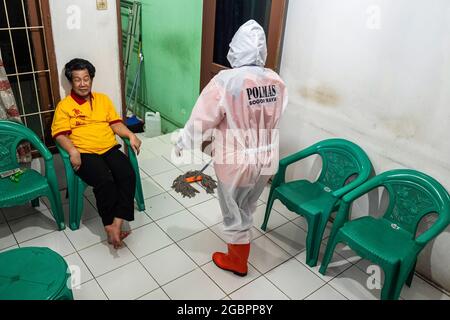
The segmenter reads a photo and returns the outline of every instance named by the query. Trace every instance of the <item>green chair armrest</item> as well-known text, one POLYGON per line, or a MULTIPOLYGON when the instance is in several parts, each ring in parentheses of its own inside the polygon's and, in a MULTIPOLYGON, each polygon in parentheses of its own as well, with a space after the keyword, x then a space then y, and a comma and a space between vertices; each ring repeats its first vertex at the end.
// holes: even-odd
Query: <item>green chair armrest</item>
POLYGON ((279 162, 279 168, 278 172, 273 180, 272 187, 276 187, 284 183, 285 183, 285 179, 286 171, 287 167, 292 164, 297 162, 310 156, 317 153, 316 150, 315 146, 313 146, 308 148, 291 155, 284 158, 279 162))
POLYGON ((358 177, 353 181, 341 188, 333 192, 333 194, 336 198, 340 198, 353 190, 359 186, 366 182, 370 175, 370 170, 367 170, 364 168, 361 170, 362 174, 358 175, 358 177))

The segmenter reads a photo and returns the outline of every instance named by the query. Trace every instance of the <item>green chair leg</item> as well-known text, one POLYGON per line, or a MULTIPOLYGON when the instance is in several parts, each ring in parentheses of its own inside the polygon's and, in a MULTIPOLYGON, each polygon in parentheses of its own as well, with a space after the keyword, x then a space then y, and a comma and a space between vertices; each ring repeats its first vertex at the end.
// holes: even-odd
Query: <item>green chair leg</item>
MULTIPOLYGON (((312 247, 309 247, 312 249, 311 258, 311 264, 307 264, 311 267, 315 267, 317 264, 320 252, 321 245, 324 232, 326 228, 328 220, 328 215, 326 215, 322 214, 321 216, 320 214, 320 220, 316 229, 314 233, 315 235, 314 242, 312 247)), ((308 227, 308 235, 309 233, 309 225, 308 227)))
MULTIPOLYGON (((137 175, 135 197, 137 205, 139 211, 145 211, 145 205, 142 187, 140 176, 137 175)), ((139 170, 140 169, 136 170, 139 171, 139 170)))
POLYGON ((410 287, 413 277, 417 261, 416 259, 413 263, 406 261, 403 262, 400 267, 399 274, 396 280, 395 287, 392 293, 392 299, 396 300, 399 299, 401 292, 403 288, 404 284, 406 284, 410 287), (408 284, 409 281, 409 285, 408 284))
POLYGON ((395 300, 394 295, 398 278, 399 268, 398 264, 394 264, 396 265, 387 266, 383 267, 385 274, 384 284, 381 293, 381 300, 395 300))
MULTIPOLYGON (((314 258, 314 254, 316 250, 315 246, 317 245, 316 242, 316 236, 320 218, 317 214, 313 216, 306 216, 306 217, 308 224, 308 231, 306 241, 306 262, 308 266, 313 267, 317 264, 317 258, 314 258)), ((320 242, 319 245, 320 247, 320 242)))
POLYGON ((73 195, 78 195, 78 184, 75 178, 73 178, 71 182, 68 182, 69 205, 69 228, 72 230, 77 230, 79 227, 79 223, 75 218, 78 211, 77 207, 78 201, 78 197, 73 195))
POLYGON ((328 242, 324 256, 319 271, 322 275, 325 275, 329 264, 330 263, 334 253, 336 247, 340 240, 338 236, 335 236, 332 234, 329 239, 328 242))
POLYGON ((406 282, 405 282, 408 287, 411 287, 413 279, 414 278, 415 272, 417 261, 414 264, 414 265, 410 273, 409 274, 407 279, 406 282))
POLYGON ((58 205, 58 200, 56 199, 59 195, 59 192, 56 197, 49 189, 47 196, 51 206, 51 212, 53 216, 60 231, 65 229, 64 214, 62 210, 62 207, 60 201, 58 205))
POLYGON ((273 190, 271 190, 268 202, 266 208, 265 214, 264 221, 261 227, 262 230, 265 231, 267 230, 267 226, 272 208, 273 204, 276 199, 273 190))

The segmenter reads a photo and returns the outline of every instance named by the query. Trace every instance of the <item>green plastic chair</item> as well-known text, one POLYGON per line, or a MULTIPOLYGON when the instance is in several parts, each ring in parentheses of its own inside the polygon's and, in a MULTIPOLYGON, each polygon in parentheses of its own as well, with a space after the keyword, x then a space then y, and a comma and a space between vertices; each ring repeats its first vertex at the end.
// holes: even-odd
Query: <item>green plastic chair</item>
MULTIPOLYGON (((79 229, 81 219, 83 211, 83 194, 87 186, 74 172, 70 160, 69 154, 57 143, 56 143, 65 167, 69 199, 69 227, 71 230, 75 230, 79 229)), ((141 212, 145 210, 145 205, 139 168, 137 158, 131 146, 129 139, 125 138, 121 139, 126 143, 128 151, 128 156, 136 176, 136 183, 135 198, 138 209, 141 212)))
POLYGON ((444 230, 450 224, 450 197, 448 193, 437 181, 425 174, 411 170, 394 170, 382 174, 372 179, 344 196, 329 239, 320 271, 324 275, 331 259, 336 245, 341 242, 345 243, 355 251, 360 256, 377 264, 384 270, 385 278, 381 294, 381 300, 395 300, 399 298, 401 290, 404 284, 411 285, 418 254, 419 254, 426 244, 444 230), (385 187, 389 195, 389 207, 381 219, 368 216, 349 221, 349 211, 352 201, 381 186, 385 187), (435 213, 439 215, 435 223, 425 232, 417 237, 417 230, 420 220, 430 213, 435 213))
POLYGON ((263 223, 262 230, 266 230, 273 204, 277 198, 290 210, 305 217, 308 224, 308 230, 306 242, 306 263, 312 267, 316 266, 318 259, 322 237, 331 213, 337 211, 341 197, 366 181, 372 172, 372 165, 366 153, 357 145, 349 141, 341 139, 329 139, 313 145, 295 154, 281 160, 278 172, 273 180, 263 223), (286 168, 290 165, 317 153, 322 159, 322 170, 317 182, 310 182, 306 180, 298 180, 290 182, 285 181, 286 168), (354 180, 346 184, 349 178, 358 175, 354 180))
POLYGON ((49 199, 51 206, 51 211, 59 230, 65 229, 64 217, 61 202, 57 179, 54 167, 53 158, 52 154, 45 146, 34 132, 21 124, 10 121, 0 121, 0 172, 4 172, 10 170, 19 168, 19 164, 17 160, 16 151, 18 144, 25 140, 30 142, 39 152, 45 161, 45 176, 38 172, 32 169, 26 169, 16 183, 8 178, 0 178, 0 208, 16 206, 31 202, 33 206, 37 206, 39 197, 45 196, 49 199))
POLYGON ((70 281, 70 273, 66 261, 58 254, 48 248, 34 247, 27 247, 7 251, 0 254, 0 300, 73 300, 73 296, 70 281))

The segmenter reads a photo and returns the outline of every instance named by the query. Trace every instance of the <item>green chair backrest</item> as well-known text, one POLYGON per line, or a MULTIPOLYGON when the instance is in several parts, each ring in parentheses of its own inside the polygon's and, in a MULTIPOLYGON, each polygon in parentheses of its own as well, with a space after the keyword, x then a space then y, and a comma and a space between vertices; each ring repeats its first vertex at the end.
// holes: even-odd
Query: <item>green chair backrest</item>
POLYGON ((4 120, 0 120, 0 172, 17 168, 19 165, 17 159, 17 147, 19 143, 25 140, 31 142, 34 147, 38 150, 45 159, 51 158, 51 154, 34 132, 23 125, 15 122, 4 120))
POLYGON ((313 147, 322 159, 322 170, 318 180, 319 183, 333 191, 335 191, 343 187, 349 179, 351 177, 355 175, 364 175, 364 179, 361 181, 366 181, 370 174, 372 169, 371 163, 365 152, 357 145, 347 140, 341 139, 330 139, 319 142, 313 147))
POLYGON ((393 228, 400 228, 411 233, 411 238, 415 239, 418 226, 421 220, 428 214, 434 213, 439 216, 431 228, 424 233, 424 244, 436 236, 446 228, 450 222, 450 196, 443 186, 433 178, 423 173, 413 170, 395 170, 386 172, 374 178, 370 184, 372 189, 377 186, 384 186, 389 194, 389 204, 383 218, 391 222, 393 228))

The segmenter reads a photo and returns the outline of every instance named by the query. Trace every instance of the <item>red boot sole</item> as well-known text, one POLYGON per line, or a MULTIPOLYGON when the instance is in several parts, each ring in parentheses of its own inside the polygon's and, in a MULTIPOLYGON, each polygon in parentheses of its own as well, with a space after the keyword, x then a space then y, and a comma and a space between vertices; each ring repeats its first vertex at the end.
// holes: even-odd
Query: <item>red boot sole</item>
POLYGON ((219 268, 225 271, 233 272, 234 274, 238 276, 243 277, 247 276, 247 273, 240 273, 236 271, 224 268, 219 265, 213 260, 214 264, 219 268))

